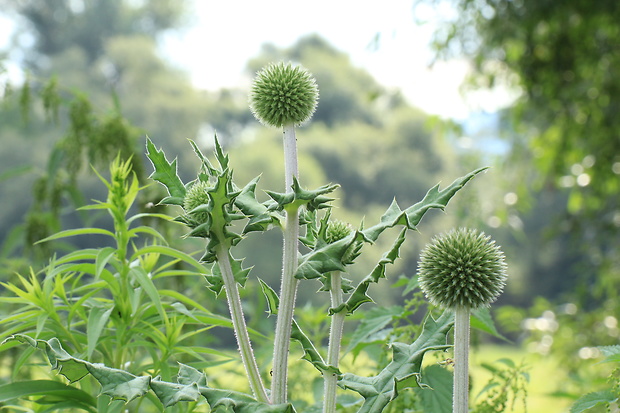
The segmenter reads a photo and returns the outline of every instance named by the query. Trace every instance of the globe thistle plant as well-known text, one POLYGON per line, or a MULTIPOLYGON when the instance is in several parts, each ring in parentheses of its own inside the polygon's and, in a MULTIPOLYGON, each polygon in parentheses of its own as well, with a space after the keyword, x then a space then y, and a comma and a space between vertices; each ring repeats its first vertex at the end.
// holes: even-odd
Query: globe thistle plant
MULTIPOLYGON (((267 66, 257 74, 252 86, 249 98, 250 107, 255 117, 262 123, 269 126, 282 127, 284 156, 285 186, 287 194, 293 192, 293 181, 299 178, 295 127, 307 122, 315 111, 318 100, 318 87, 312 75, 303 67, 281 62, 267 66)), ((284 403, 287 399, 287 378, 288 356, 298 281, 295 277, 297 266, 299 230, 299 208, 294 206, 285 210, 286 216, 283 237, 283 265, 280 295, 280 306, 277 317, 274 344, 272 392, 272 403, 284 403)))
POLYGON ((455 311, 454 358, 455 360, 454 375, 453 413, 468 413, 468 390, 469 386, 468 367, 470 315, 472 309, 489 306, 497 298, 504 288, 507 275, 503 252, 490 237, 476 230, 461 228, 435 238, 422 252, 418 266, 418 279, 420 287, 432 304, 455 311))

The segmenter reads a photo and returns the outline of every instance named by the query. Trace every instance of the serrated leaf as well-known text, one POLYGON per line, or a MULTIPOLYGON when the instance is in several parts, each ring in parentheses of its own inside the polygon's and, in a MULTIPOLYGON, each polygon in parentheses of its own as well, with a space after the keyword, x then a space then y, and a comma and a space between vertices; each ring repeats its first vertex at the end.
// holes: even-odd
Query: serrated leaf
MULTIPOLYGON (((237 260, 233 258, 229 251, 228 253, 229 261, 234 275, 235 281, 243 287, 247 280, 248 275, 252 268, 243 268, 242 264, 244 260, 237 260)), ((215 263, 212 268, 211 275, 205 275, 205 278, 208 282, 208 287, 217 295, 219 295, 224 285, 224 283, 219 265, 218 263, 215 263)))
POLYGON ((363 231, 365 237, 372 242, 376 241, 383 231, 389 228, 399 225, 403 225, 410 229, 415 230, 417 226, 427 211, 434 208, 443 210, 447 205, 450 200, 463 186, 477 175, 488 168, 480 168, 462 177, 458 178, 447 187, 440 191, 439 184, 430 189, 421 201, 402 211, 394 199, 392 203, 380 219, 380 223, 363 231))
POLYGON ((452 413, 453 375, 446 369, 436 364, 425 367, 422 373, 421 380, 426 386, 415 389, 416 392, 420 397, 423 412, 444 413, 452 413))
POLYGON ((152 380, 150 386, 155 394, 165 407, 171 406, 183 401, 186 402, 195 402, 199 400, 201 396, 198 383, 184 384, 171 383, 157 380, 152 380))
POLYGON ((349 314, 351 314, 364 303, 368 302, 372 302, 372 300, 367 294, 370 284, 374 283, 378 283, 380 279, 385 277, 386 266, 389 264, 393 264, 399 256, 399 250, 405 239, 407 228, 403 228, 389 250, 385 253, 369 275, 366 276, 357 286, 344 304, 344 306, 349 314))
POLYGON ((123 400, 127 403, 146 394, 150 388, 151 376, 136 376, 125 371, 107 367, 101 364, 94 364, 88 363, 83 365, 85 365, 90 373, 102 386, 101 392, 109 396, 113 399, 123 400))
POLYGON ((602 404, 606 404, 611 403, 617 401, 617 399, 611 391, 605 390, 607 391, 602 391, 589 393, 581 397, 571 406, 570 413, 581 413, 597 405, 602 404))
POLYGON ((77 381, 89 373, 102 385, 102 393, 113 399, 118 399, 127 402, 144 395, 151 389, 164 406, 170 406, 181 401, 197 401, 199 394, 206 398, 213 411, 223 407, 230 408, 233 413, 295 413, 291 404, 269 405, 258 401, 246 394, 227 390, 213 389, 206 386, 206 378, 198 371, 188 366, 181 365, 177 383, 165 382, 147 375, 143 376, 136 376, 122 370, 110 368, 100 364, 94 364, 71 356, 63 349, 58 340, 54 338, 47 341, 33 339, 24 335, 15 335, 5 341, 17 340, 44 351, 53 369, 58 370, 71 381, 77 381))
POLYGON ((339 185, 333 184, 324 185, 314 190, 306 190, 301 187, 296 177, 293 178, 292 192, 283 193, 279 193, 271 191, 265 191, 277 204, 276 208, 279 210, 285 209, 289 207, 299 207, 303 205, 311 212, 320 209, 327 207, 329 202, 333 201, 334 199, 325 196, 339 187, 339 185))
POLYGON ((177 165, 177 161, 176 159, 169 163, 166 158, 163 150, 157 150, 151 140, 147 138, 147 156, 151 162, 154 168, 154 172, 151 174, 150 178, 159 182, 166 187, 170 196, 161 201, 162 204, 179 205, 183 206, 183 202, 186 192, 186 188, 178 176, 177 165))
POLYGON ((219 412, 223 411, 235 413, 295 413, 293 406, 289 404, 285 404, 271 405, 259 402, 254 399, 250 396, 239 392, 200 387, 201 393, 207 400, 213 412, 219 412))
POLYGON ((265 231, 273 225, 281 226, 280 216, 270 210, 265 204, 258 202, 255 194, 256 186, 260 178, 261 177, 256 177, 243 188, 235 200, 235 205, 249 219, 243 231, 244 234, 255 231, 265 231))
POLYGON ((599 363, 613 362, 620 362, 620 345, 614 345, 610 346, 601 346, 597 347, 605 357, 606 358, 599 363))
POLYGON ((427 351, 444 349, 450 347, 446 342, 446 336, 454 322, 452 312, 446 311, 436 321, 429 315, 425 321, 421 335, 411 344, 396 343, 392 344, 393 356, 392 361, 375 377, 363 377, 348 373, 343 375, 339 383, 341 387, 358 392, 365 400, 357 413, 380 413, 398 394, 398 382, 420 375, 421 366, 424 355, 427 351))
POLYGON ((356 244, 364 240, 363 234, 359 231, 354 231, 348 236, 331 244, 325 245, 302 256, 295 274, 295 277, 299 279, 316 279, 332 271, 344 271, 345 267, 344 258, 350 249, 356 244))

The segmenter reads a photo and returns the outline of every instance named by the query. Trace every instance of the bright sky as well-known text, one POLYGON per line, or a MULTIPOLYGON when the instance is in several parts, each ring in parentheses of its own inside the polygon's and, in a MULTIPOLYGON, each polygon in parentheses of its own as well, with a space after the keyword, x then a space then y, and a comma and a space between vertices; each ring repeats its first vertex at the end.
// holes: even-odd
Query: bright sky
POLYGON ((433 29, 431 24, 416 27, 411 0, 384 0, 380 2, 364 0, 333 0, 293 1, 289 0, 229 1, 195 0, 196 13, 194 26, 183 33, 167 36, 164 45, 165 53, 179 66, 190 73, 193 81, 198 87, 213 90, 223 87, 243 86, 249 83, 243 72, 248 59, 257 56, 263 43, 272 43, 279 47, 290 47, 300 36, 317 32, 338 49, 348 54, 355 65, 366 69, 383 85, 393 88, 400 88, 412 104, 430 113, 448 118, 465 119, 470 111, 483 110, 491 111, 506 103, 509 97, 498 93, 469 96, 466 103, 458 90, 468 70, 467 64, 459 60, 428 67, 433 54, 427 49, 433 29), (378 48, 369 47, 378 32, 382 37, 378 48))
MULTIPOLYGON (((433 31, 433 22, 420 26, 414 24, 413 0, 321 0, 305 1, 283 0, 193 0, 195 13, 191 26, 180 33, 175 32, 165 36, 163 45, 164 55, 189 74, 197 87, 214 90, 224 87, 247 87, 250 81, 244 72, 248 60, 258 55, 263 44, 272 43, 279 47, 290 47, 303 35, 318 33, 334 46, 349 55, 354 65, 365 69, 387 88, 399 88, 411 103, 429 113, 459 120, 467 118, 469 113, 482 110, 491 112, 509 103, 513 97, 504 92, 468 94, 465 100, 459 90, 469 66, 463 61, 440 62, 429 68, 433 53, 427 48, 433 31), (379 47, 370 47, 376 34, 380 34, 379 47)), ((5 46, 13 28, 10 21, 2 19, 0 23, 0 46, 5 46)), ((426 10, 418 8, 415 17, 428 19, 439 13, 451 13, 444 10, 426 10)))

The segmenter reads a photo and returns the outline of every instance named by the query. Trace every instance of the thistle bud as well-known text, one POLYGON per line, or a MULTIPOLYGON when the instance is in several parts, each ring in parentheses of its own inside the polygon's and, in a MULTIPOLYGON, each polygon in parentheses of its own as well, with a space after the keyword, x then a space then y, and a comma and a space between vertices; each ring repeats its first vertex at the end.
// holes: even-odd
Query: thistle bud
POLYGON ((191 219, 199 223, 206 221, 208 217, 208 212, 191 212, 196 208, 204 204, 208 204, 210 201, 208 191, 212 189, 210 185, 206 182, 198 181, 191 186, 187 191, 184 200, 183 208, 191 219))
POLYGON ((267 66, 258 73, 253 83, 249 99, 251 109, 255 117, 262 123, 269 126, 281 127, 289 125, 297 126, 309 120, 316 108, 318 100, 318 88, 315 80, 307 70, 300 66, 295 66, 289 63, 278 63, 267 66))
POLYGON ((432 304, 450 309, 454 309, 459 306, 473 309, 489 306, 500 294, 504 288, 507 276, 504 254, 490 237, 476 230, 461 228, 437 237, 422 251, 418 265, 418 279, 420 287, 432 304))

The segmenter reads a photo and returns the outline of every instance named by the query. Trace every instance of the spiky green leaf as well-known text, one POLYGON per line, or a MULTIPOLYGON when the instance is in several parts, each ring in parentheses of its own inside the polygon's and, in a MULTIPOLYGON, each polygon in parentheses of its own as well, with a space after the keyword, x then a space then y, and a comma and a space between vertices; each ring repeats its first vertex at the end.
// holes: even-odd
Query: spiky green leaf
POLYGON ((154 168, 154 171, 150 177, 164 185, 167 189, 170 196, 165 198, 160 202, 163 204, 178 205, 182 206, 186 191, 187 190, 178 176, 176 159, 169 163, 166 158, 163 150, 157 150, 157 149, 150 139, 147 138, 147 156, 151 162, 154 168))
MULTIPOLYGON (((339 383, 341 387, 358 392, 365 400, 357 413, 380 413, 398 394, 398 384, 403 381, 420 375, 422 361, 425 353, 429 351, 444 349, 450 347, 446 342, 446 336, 453 324, 453 314, 445 311, 436 321, 430 315, 425 321, 421 335, 411 344, 396 343, 392 344, 393 356, 392 361, 375 377, 364 377, 349 373, 344 374, 339 383)), ((410 385, 415 385, 415 379, 410 385)))

